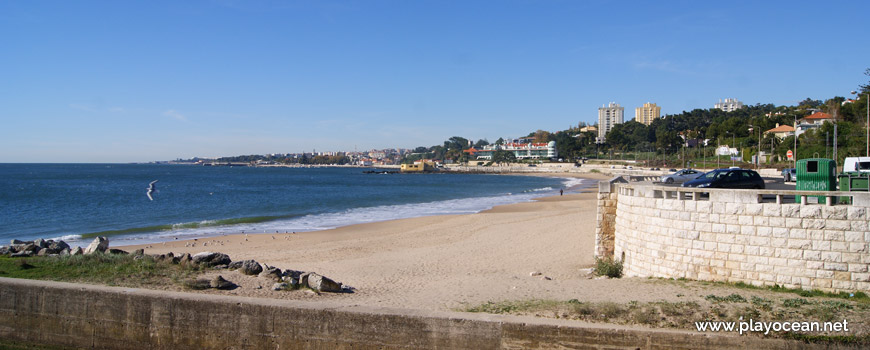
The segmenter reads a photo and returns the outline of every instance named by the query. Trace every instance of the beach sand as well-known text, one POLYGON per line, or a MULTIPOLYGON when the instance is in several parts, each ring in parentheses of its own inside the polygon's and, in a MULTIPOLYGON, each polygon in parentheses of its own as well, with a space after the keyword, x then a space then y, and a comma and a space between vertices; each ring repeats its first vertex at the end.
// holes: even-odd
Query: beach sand
MULTIPOLYGON (((289 234, 239 234, 202 239, 123 247, 127 251, 144 247, 146 253, 196 253, 204 251, 216 251, 228 254, 234 260, 253 259, 279 268, 316 272, 355 288, 354 293, 316 295, 302 291, 292 292, 270 290, 274 281, 224 270, 214 271, 241 286, 233 291, 204 291, 208 293, 291 299, 329 300, 346 304, 439 310, 457 310, 491 301, 542 299, 621 302, 671 300, 685 301, 685 287, 649 279, 592 279, 587 272, 594 262, 593 253, 597 209, 596 202, 597 186, 585 192, 542 198, 532 202, 500 206, 477 214, 422 217, 348 226, 330 230, 289 234), (540 272, 542 276, 531 276, 531 272, 540 272)), ((607 177, 583 174, 583 177, 599 180, 607 177)), ((574 174, 552 174, 552 176, 578 176, 574 174)))

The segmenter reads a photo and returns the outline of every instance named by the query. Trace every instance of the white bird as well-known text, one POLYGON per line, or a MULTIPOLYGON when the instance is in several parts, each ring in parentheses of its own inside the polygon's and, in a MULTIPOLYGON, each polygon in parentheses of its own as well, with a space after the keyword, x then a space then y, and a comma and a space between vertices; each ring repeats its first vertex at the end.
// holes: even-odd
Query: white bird
POLYGON ((159 181, 157 180, 153 180, 155 181, 150 182, 147 191, 146 195, 148 196, 149 200, 153 200, 152 194, 156 189, 155 183, 159 181))

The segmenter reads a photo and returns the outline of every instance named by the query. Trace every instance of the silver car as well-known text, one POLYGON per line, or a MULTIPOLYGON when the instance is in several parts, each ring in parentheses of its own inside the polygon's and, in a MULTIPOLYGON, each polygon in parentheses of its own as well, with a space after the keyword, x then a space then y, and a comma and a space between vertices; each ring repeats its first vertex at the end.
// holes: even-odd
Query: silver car
POLYGON ((690 169, 684 169, 676 172, 672 174, 663 176, 661 178, 661 182, 666 183, 682 183, 687 181, 692 180, 703 174, 702 172, 696 170, 690 169))

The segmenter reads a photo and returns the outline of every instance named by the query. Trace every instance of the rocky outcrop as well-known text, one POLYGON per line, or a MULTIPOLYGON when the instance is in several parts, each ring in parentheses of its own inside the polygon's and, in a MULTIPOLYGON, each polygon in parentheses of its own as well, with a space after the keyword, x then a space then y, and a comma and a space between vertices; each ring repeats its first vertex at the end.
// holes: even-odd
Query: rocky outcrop
POLYGON ((97 252, 104 253, 108 250, 109 246, 109 242, 108 238, 104 237, 96 237, 84 250, 84 254, 92 254, 97 252))
POLYGON ((334 281, 324 276, 314 273, 309 273, 307 277, 307 286, 312 289, 316 291, 325 292, 343 292, 342 284, 334 281))
POLYGON ((212 267, 220 265, 227 265, 232 262, 228 255, 222 253, 210 252, 202 252, 191 256, 191 261, 196 264, 208 267, 212 267))
POLYGON ((228 281, 221 276, 219 275, 210 281, 210 287, 213 288, 222 290, 226 290, 233 289, 237 287, 237 285, 229 281, 228 281))

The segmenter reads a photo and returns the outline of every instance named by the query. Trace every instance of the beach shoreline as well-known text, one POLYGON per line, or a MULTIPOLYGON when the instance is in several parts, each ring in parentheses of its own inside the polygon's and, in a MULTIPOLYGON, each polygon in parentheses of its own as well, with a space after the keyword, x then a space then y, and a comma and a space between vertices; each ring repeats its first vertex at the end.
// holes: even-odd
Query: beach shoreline
MULTIPOLYGON (((425 216, 344 226, 333 229, 295 233, 242 233, 203 238, 116 247, 126 250, 144 249, 146 254, 217 252, 228 254, 234 260, 254 259, 264 264, 286 269, 317 272, 354 287, 358 293, 338 296, 340 300, 386 306, 431 309, 450 309, 506 297, 559 297, 561 288, 551 287, 578 282, 581 269, 590 267, 593 261, 594 227, 596 212, 594 184, 603 177, 570 173, 522 174, 522 175, 585 179, 594 182, 577 193, 538 197, 532 201, 497 206, 471 214, 425 216), (533 272, 541 272, 541 276, 529 276, 533 272)), ((256 277, 232 274, 243 287, 230 293, 248 296, 275 297, 263 280, 256 277)), ((280 297, 306 298, 303 292, 280 297)))

